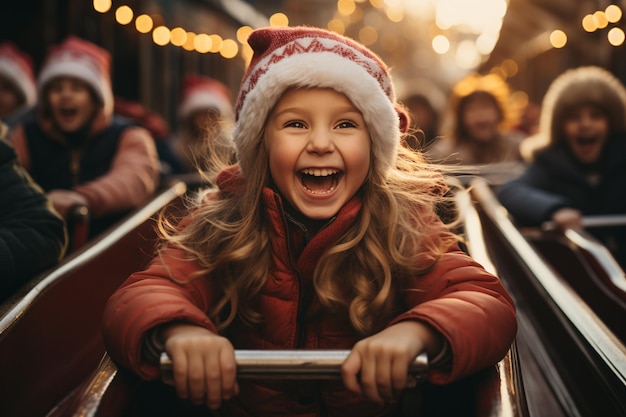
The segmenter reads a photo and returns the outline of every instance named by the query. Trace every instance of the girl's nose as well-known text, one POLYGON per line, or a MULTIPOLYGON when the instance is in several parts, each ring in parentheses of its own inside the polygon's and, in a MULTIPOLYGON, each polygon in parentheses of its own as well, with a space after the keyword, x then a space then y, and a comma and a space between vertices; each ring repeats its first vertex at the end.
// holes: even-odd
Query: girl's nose
POLYGON ((332 132, 322 129, 312 129, 309 135, 309 140, 307 146, 307 151, 317 153, 322 153, 331 152, 334 148, 332 136, 332 132))

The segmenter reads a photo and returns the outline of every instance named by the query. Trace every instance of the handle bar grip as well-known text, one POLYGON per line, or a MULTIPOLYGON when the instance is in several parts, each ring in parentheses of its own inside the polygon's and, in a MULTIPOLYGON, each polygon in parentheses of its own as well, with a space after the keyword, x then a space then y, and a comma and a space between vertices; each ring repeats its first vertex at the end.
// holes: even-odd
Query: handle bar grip
MULTIPOLYGON (((350 352, 349 350, 235 350, 235 357, 237 368, 237 377, 245 379, 301 379, 310 380, 341 379, 341 366, 350 352)), ((427 378, 428 362, 426 353, 422 353, 416 357, 415 361, 409 367, 409 386, 414 386, 427 378)), ((160 358, 161 380, 167 384, 173 384, 173 363, 165 351, 160 358)))

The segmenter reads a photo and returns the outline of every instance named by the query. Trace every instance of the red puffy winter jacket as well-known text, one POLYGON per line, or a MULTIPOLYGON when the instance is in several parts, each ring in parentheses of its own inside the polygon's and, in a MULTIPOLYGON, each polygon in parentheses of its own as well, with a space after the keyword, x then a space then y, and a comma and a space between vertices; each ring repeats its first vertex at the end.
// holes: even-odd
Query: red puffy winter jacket
MULTIPOLYGON (((415 287, 420 291, 405 291, 404 305, 411 306, 389 324, 404 320, 422 320, 441 332, 448 341, 452 355, 451 369, 430 369, 429 381, 436 384, 447 383, 498 362, 508 351, 516 332, 516 316, 513 301, 499 280, 454 245, 427 274, 415 278, 415 287)), ((296 260, 290 259, 280 197, 268 187, 263 192, 264 202, 271 225, 273 266, 261 295, 260 306, 265 322, 254 329, 242 327, 242 323, 234 322, 225 333, 236 349, 350 349, 359 338, 351 328, 347 317, 324 315, 306 323, 298 322, 301 285, 311 279, 316 263, 325 250, 354 223, 361 207, 361 201, 357 196, 342 208, 333 222, 314 236, 296 260)), ((133 274, 109 299, 104 314, 104 340, 110 356, 118 365, 131 369, 145 379, 153 379, 159 376, 158 364, 145 362, 142 357, 143 336, 157 325, 175 320, 185 321, 216 331, 207 314, 220 294, 210 278, 194 280, 184 285, 177 284, 172 278, 182 282, 200 268, 195 262, 181 260, 186 257, 179 249, 169 248, 156 257, 144 271, 133 274)), ((322 416, 380 416, 389 414, 389 409, 367 401, 345 390, 340 383, 331 384, 310 382, 256 381, 240 381, 240 395, 224 404, 229 416, 322 416)), ((433 232, 440 232, 444 226, 434 218, 433 232)))

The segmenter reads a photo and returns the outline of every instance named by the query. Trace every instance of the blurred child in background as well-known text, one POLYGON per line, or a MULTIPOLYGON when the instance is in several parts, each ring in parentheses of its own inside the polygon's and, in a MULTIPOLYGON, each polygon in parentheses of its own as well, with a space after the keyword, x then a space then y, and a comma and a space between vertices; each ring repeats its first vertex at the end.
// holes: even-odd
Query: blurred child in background
MULTIPOLYGON (((528 138, 522 144, 522 153, 530 164, 521 176, 501 186, 498 197, 520 226, 538 226, 547 221, 553 221, 559 229, 582 228, 583 215, 626 214, 626 117, 626 90, 621 81, 608 71, 599 67, 590 66, 568 70, 553 81, 546 93, 541 108, 539 133, 528 138)), ((589 230, 611 249, 622 265, 626 265, 626 227, 589 230)))
POLYGON ((37 119, 20 124, 10 136, 20 161, 36 181, 45 191, 59 213, 67 219, 75 206, 87 206, 91 217, 89 230, 91 238, 100 233, 129 212, 145 203, 157 188, 159 176, 159 162, 154 142, 147 130, 124 121, 113 118, 113 95, 110 77, 110 54, 93 43, 74 37, 70 37, 62 43, 51 48, 38 77, 38 92, 37 119))
POLYGON ((24 116, 33 108, 36 102, 36 90, 33 64, 29 55, 22 51, 15 45, 9 42, 0 43, 0 121, 6 124, 10 130, 21 121, 24 116))
POLYGON ((205 153, 208 149, 206 141, 219 140, 220 137, 229 137, 234 120, 234 114, 231 93, 227 86, 216 79, 191 73, 184 78, 182 96, 178 114, 178 128, 171 145, 173 152, 178 158, 178 172, 173 172, 179 174, 202 171, 208 168, 203 164, 209 159, 205 153))
POLYGON ((517 117, 510 103, 510 91, 508 85, 498 76, 492 74, 485 76, 471 75, 460 81, 454 86, 444 124, 442 135, 429 150, 429 157, 435 162, 439 162, 466 165, 481 165, 512 161, 521 161, 519 146, 523 136, 513 130, 517 117))

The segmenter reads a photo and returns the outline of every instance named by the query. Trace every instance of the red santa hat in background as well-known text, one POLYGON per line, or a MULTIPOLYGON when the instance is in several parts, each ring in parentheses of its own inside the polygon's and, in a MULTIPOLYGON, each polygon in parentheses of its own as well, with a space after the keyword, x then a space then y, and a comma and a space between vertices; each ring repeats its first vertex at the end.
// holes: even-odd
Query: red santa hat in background
POLYGON ((230 89, 226 85, 215 79, 195 74, 191 74, 186 76, 183 82, 183 88, 179 113, 180 120, 185 119, 198 110, 214 109, 223 117, 232 118, 234 114, 230 89))
POLYGON ((24 97, 25 105, 30 106, 34 105, 36 101, 36 90, 33 64, 31 58, 26 53, 22 51, 15 45, 9 42, 0 43, 0 75, 6 78, 14 84, 24 97))
POLYGON ((93 89, 107 111, 112 111, 114 103, 110 76, 111 64, 111 57, 108 51, 92 43, 70 35, 62 44, 51 47, 38 79, 38 86, 40 93, 48 82, 57 77, 67 76, 74 77, 83 81, 93 89))
POLYGON ((346 95, 362 113, 370 134, 375 163, 374 168, 384 175, 389 168, 395 165, 396 154, 401 135, 408 128, 408 116, 397 103, 390 73, 385 63, 374 52, 352 39, 324 29, 301 26, 293 27, 260 28, 252 32, 247 40, 254 53, 241 85, 236 106, 237 121, 234 129, 233 136, 241 169, 245 173, 252 166, 259 153, 261 131, 269 113, 286 90, 290 88, 331 88, 346 95))

